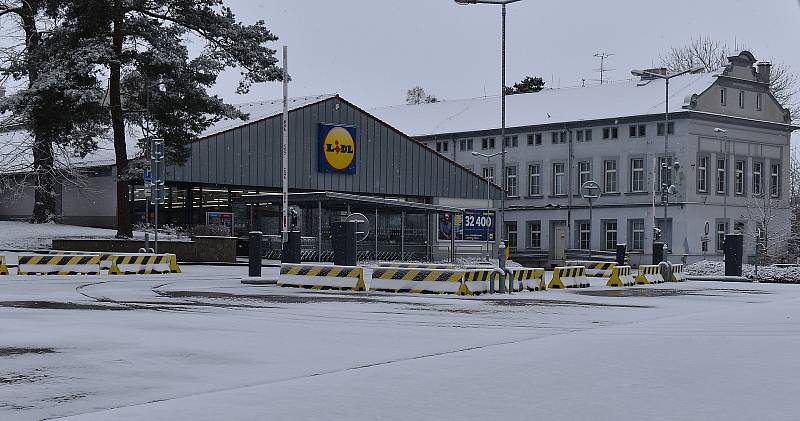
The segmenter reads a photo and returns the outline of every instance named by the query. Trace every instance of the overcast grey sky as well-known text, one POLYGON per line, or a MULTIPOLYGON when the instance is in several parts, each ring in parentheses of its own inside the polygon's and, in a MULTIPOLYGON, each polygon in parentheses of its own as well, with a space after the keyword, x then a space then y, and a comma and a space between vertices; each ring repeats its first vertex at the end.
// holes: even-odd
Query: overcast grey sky
MULTIPOLYGON (((225 0, 246 23, 263 18, 271 30, 281 38, 275 45, 276 49, 285 44, 289 46, 289 68, 294 80, 289 91, 292 96, 337 93, 365 108, 402 103, 407 89, 418 84, 441 99, 454 99, 498 94, 500 82, 500 7, 485 5, 460 6, 450 0, 225 0)), ((598 52, 614 53, 607 65, 615 70, 607 75, 614 80, 629 78, 629 69, 658 64, 658 56, 671 46, 686 43, 692 37, 707 35, 734 44, 746 45, 758 58, 786 62, 800 72, 800 9, 796 0, 676 0, 661 2, 648 2, 640 0, 524 0, 508 7, 507 60, 508 85, 527 75, 540 75, 551 87, 579 86, 582 79, 598 79, 599 60, 592 56, 598 52)), ((214 91, 232 103, 281 97, 280 83, 257 85, 246 97, 233 94, 238 72, 227 72, 214 91)))

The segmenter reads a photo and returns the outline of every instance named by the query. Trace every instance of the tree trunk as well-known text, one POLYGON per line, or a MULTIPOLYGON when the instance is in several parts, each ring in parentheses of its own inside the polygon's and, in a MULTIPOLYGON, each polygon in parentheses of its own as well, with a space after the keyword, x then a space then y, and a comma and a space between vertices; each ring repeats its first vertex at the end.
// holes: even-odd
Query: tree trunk
POLYGON ((116 190, 117 238, 129 238, 133 235, 130 216, 128 188, 128 166, 125 127, 122 105, 121 90, 121 60, 123 49, 123 16, 121 0, 115 0, 114 5, 114 19, 112 41, 114 57, 110 65, 110 73, 109 88, 112 126, 117 170, 116 190))
MULTIPOLYGON (((39 133, 32 129, 33 143, 32 149, 33 163, 34 203, 30 223, 43 223, 50 222, 56 214, 55 203, 55 191, 53 147, 51 139, 39 133)), ((28 87, 32 88, 39 78, 38 64, 31 57, 35 56, 40 43, 40 36, 36 23, 36 10, 27 2, 25 6, 18 12, 21 19, 22 25, 26 38, 26 47, 28 58, 28 87)), ((27 118, 36 118, 32 115, 27 118)))

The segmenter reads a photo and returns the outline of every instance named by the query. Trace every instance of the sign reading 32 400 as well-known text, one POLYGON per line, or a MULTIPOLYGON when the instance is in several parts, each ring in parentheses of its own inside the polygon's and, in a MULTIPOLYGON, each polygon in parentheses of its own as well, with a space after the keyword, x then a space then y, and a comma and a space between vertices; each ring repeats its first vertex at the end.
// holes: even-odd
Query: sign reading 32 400
POLYGON ((356 171, 357 131, 355 127, 349 126, 321 123, 319 129, 319 172, 332 172, 350 174, 354 174, 356 171))

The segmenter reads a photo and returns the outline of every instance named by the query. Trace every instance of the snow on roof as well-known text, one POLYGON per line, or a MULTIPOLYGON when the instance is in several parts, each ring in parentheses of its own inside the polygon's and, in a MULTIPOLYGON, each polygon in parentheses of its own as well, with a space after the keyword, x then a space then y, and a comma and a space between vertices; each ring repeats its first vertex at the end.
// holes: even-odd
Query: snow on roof
MULTIPOLYGON (((664 81, 660 79, 642 81, 638 79, 585 87, 548 89, 535 93, 506 96, 506 128, 520 127, 664 113, 664 81)), ((501 96, 445 101, 427 104, 390 106, 371 109, 370 113, 405 133, 414 137, 497 129, 501 127, 501 96)), ((701 93, 713 83, 718 74, 712 73, 689 74, 673 78, 670 82, 670 112, 682 111, 686 96, 701 93)))
MULTIPOLYGON (((32 139, 25 129, 13 128, 9 130, 0 130, 0 172, 9 173, 29 171, 32 163, 31 146, 32 139)), ((198 136, 200 138, 235 128, 255 121, 281 114, 284 100, 280 100, 252 102, 235 105, 239 110, 249 114, 249 119, 245 121, 237 119, 224 119, 214 124, 198 136)), ((56 160, 66 167, 89 167, 114 165, 116 161, 113 141, 110 130, 105 137, 98 140, 98 149, 85 157, 78 157, 68 150, 55 150, 56 160)), ((142 137, 142 131, 135 127, 129 127, 126 133, 126 139, 128 158, 133 159, 141 156, 142 152, 137 143, 142 137)), ((290 98, 288 102, 290 111, 335 97, 334 94, 290 98)))
MULTIPOLYGON (((249 114, 249 119, 245 121, 238 119, 225 119, 216 123, 203 132, 199 137, 205 137, 241 126, 256 121, 262 120, 282 113, 283 109, 283 99, 268 101, 260 101, 233 105, 242 112, 249 114)), ((288 99, 288 107, 290 112, 291 111, 338 96, 335 94, 320 95, 291 98, 288 99)))

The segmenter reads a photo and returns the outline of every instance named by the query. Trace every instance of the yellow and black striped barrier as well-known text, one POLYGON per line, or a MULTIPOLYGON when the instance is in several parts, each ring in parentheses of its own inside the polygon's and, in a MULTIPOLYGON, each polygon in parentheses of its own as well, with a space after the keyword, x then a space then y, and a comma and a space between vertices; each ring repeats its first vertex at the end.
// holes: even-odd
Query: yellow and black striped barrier
POLYGON ((404 293, 448 293, 460 295, 469 295, 464 282, 465 273, 463 270, 432 268, 386 267, 381 267, 373 270, 369 291, 404 293))
POLYGON ((672 264, 672 282, 685 282, 686 278, 685 269, 683 264, 672 264))
POLYGON ((616 262, 600 261, 579 261, 567 261, 565 266, 582 266, 586 268, 585 277, 603 278, 610 278, 612 275, 613 268, 616 267, 616 262))
POLYGON ((5 257, 4 255, 0 255, 0 275, 7 275, 9 274, 8 269, 6 265, 5 257))
POLYGON ((581 288, 588 287, 589 284, 585 276, 585 268, 582 266, 566 266, 564 267, 556 267, 553 272, 553 276, 547 287, 552 289, 575 288, 581 288))
POLYGON ((636 281, 635 277, 632 273, 632 270, 630 266, 615 266, 613 270, 610 278, 606 285, 612 287, 616 287, 631 286, 635 285, 636 281))
POLYGON ((80 251, 70 251, 54 250, 50 250, 48 254, 55 255, 98 255, 101 257, 100 264, 102 269, 110 269, 113 262, 114 253, 106 252, 80 251))
POLYGON ((18 254, 18 275, 96 275, 100 274, 100 256, 88 254, 86 255, 61 255, 39 254, 18 254))
POLYGON ((320 290, 341 290, 366 291, 363 268, 348 266, 318 265, 296 264, 282 264, 277 285, 283 287, 293 287, 320 290))
POLYGON ((175 254, 114 254, 109 257, 111 261, 111 266, 109 270, 109 275, 153 274, 181 273, 175 254))
POLYGON ((661 274, 659 265, 640 265, 638 269, 638 275, 636 278, 636 285, 654 284, 665 283, 663 276, 661 274))
POLYGON ((490 283, 498 284, 501 274, 493 269, 477 269, 473 268, 457 269, 386 267, 380 267, 373 270, 369 291, 393 292, 398 293, 416 293, 473 295, 490 292, 490 283))
POLYGON ((512 273, 510 278, 512 285, 516 285, 516 288, 511 287, 517 291, 521 291, 525 290, 532 291, 546 290, 546 284, 544 280, 544 274, 545 270, 542 268, 526 268, 512 267, 507 269, 512 273))

